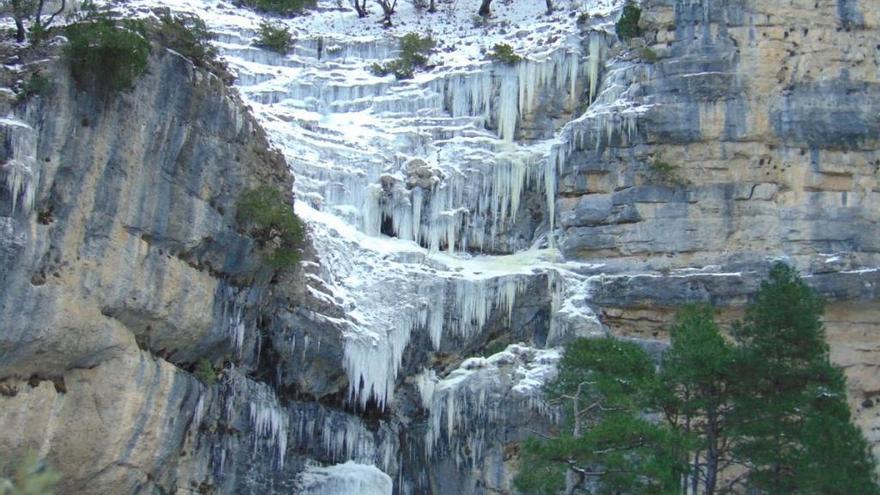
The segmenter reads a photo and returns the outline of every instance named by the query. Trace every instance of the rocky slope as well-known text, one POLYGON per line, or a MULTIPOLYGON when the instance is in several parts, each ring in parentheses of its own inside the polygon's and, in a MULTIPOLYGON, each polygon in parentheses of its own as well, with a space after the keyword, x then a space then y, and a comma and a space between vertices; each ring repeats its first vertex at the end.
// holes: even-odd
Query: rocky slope
MULTIPOLYGON (((711 300, 726 321, 735 319, 774 259, 795 264, 831 302, 826 319, 833 359, 847 369, 852 405, 871 442, 880 447, 878 348, 880 108, 880 14, 863 0, 813 2, 644 0, 642 37, 622 43, 612 33, 623 2, 558 3, 555 14, 543 15, 544 1, 496 5, 493 19, 475 25, 476 2, 442 3, 433 17, 405 4, 389 30, 328 3, 308 15, 285 21, 298 38, 293 52, 283 57, 251 46, 259 16, 224 2, 183 0, 175 7, 203 15, 236 77, 237 92, 174 53, 155 49, 149 71, 129 93, 106 101, 78 92, 57 59, 7 67, 9 81, 38 65, 54 74, 51 93, 17 105, 6 91, 0 217, 0 454, 0 473, 25 453, 36 452, 61 472, 63 493, 510 493, 518 442, 557 419, 538 393, 559 356, 558 346, 573 335, 616 334, 661 348, 665 326, 678 305, 711 300), (296 211, 309 222, 310 240, 300 267, 278 273, 264 267, 256 243, 235 226, 236 203, 243 192, 260 184, 297 191, 296 211), (409 82, 374 76, 368 67, 396 56, 399 35, 428 29, 440 43, 430 68, 409 82), (503 40, 526 58, 514 67, 487 59, 485 52, 503 40), (209 387, 190 373, 203 357, 223 372, 209 387)), ((134 15, 148 15, 159 2, 139 0, 128 3, 134 15)))

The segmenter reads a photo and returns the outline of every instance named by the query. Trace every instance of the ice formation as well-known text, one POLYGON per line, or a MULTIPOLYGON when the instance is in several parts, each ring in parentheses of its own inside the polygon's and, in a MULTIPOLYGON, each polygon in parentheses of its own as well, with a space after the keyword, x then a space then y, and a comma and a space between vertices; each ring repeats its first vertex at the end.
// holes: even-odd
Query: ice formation
POLYGON ((375 467, 370 465, 359 464, 352 461, 327 467, 311 466, 302 474, 301 481, 302 494, 307 495, 338 495, 342 494, 375 495, 392 495, 393 485, 390 477, 375 467))
POLYGON ((218 329, 218 333, 227 337, 232 345, 237 357, 241 357, 245 338, 247 331, 244 316, 244 310, 245 302, 249 294, 249 290, 241 290, 222 281, 217 288, 217 300, 221 301, 222 303, 219 309, 220 313, 216 321, 220 322, 222 328, 218 329))
POLYGON ((278 404, 277 400, 267 387, 264 398, 249 402, 249 419, 253 434, 252 440, 255 451, 260 448, 265 448, 274 453, 273 460, 279 468, 283 468, 287 448, 289 419, 287 411, 278 404))
POLYGON ((10 158, 0 166, 0 170, 5 176, 6 186, 11 198, 13 213, 18 206, 26 213, 30 212, 34 206, 36 190, 40 172, 36 158, 36 133, 32 127, 25 122, 11 117, 0 119, 0 127, 4 127, 8 137, 11 154, 10 158))
POLYGON ((545 416, 556 414, 554 410, 542 399, 541 386, 555 374, 555 365, 561 356, 557 349, 540 350, 517 344, 487 358, 469 358, 442 380, 433 371, 428 370, 415 377, 415 385, 419 391, 423 407, 430 413, 429 428, 425 438, 426 456, 431 458, 435 453, 435 449, 440 448, 453 456, 458 464, 468 463, 472 466, 481 456, 490 428, 503 428, 503 421, 512 417, 521 416, 522 412, 511 416, 510 411, 519 409, 523 411, 533 410, 545 416))
MULTIPOLYGON (((559 351, 515 345, 489 358, 471 358, 445 377, 428 370, 402 384, 400 371, 406 349, 415 336, 426 338, 434 350, 456 350, 479 338, 489 323, 502 327, 511 323, 519 302, 530 288, 547 292, 551 301, 549 346, 569 335, 601 331, 601 325, 583 301, 590 286, 577 267, 561 261, 555 246, 557 178, 574 150, 605 146, 614 139, 632 139, 638 133, 639 108, 614 107, 628 89, 614 84, 615 74, 603 74, 613 21, 624 0, 587 0, 573 8, 593 14, 583 37, 566 7, 545 18, 545 2, 531 0, 497 11, 487 26, 474 27, 472 17, 478 5, 441 4, 444 11, 429 20, 431 34, 443 45, 430 58, 435 67, 403 82, 371 74, 368 66, 396 56, 399 37, 408 32, 426 32, 425 19, 409 4, 402 3, 389 30, 334 7, 284 21, 298 37, 293 52, 283 57, 251 46, 259 15, 221 2, 179 0, 174 8, 199 13, 217 35, 216 44, 236 75, 238 89, 296 174, 297 213, 310 224, 313 243, 321 263, 306 280, 308 292, 327 304, 344 308, 345 317, 317 316, 342 329, 349 401, 360 409, 385 409, 394 402, 397 387, 415 385, 430 419, 425 455, 450 454, 460 463, 474 463, 494 422, 505 418, 503 404, 553 416, 540 397, 540 384, 551 376, 559 351), (499 42, 510 43, 525 59, 512 66, 486 60, 484 52, 499 42), (537 226, 517 237, 524 213, 535 215, 534 197, 544 206, 537 226), (586 113, 561 127, 563 119, 586 109, 586 113)), ((308 468, 302 479, 305 493, 390 493, 393 485, 388 475, 397 459, 384 430, 372 431, 354 416, 292 406, 286 413, 270 393, 248 405, 255 449, 271 450, 281 466, 288 440, 300 450, 319 450, 324 458, 345 464, 308 468)), ((224 312, 229 338, 239 354, 248 330, 241 311, 247 296, 231 291, 224 312)), ((321 342, 308 336, 289 343, 303 354, 321 342)), ((132 8, 156 6, 156 0, 132 0, 132 8)))

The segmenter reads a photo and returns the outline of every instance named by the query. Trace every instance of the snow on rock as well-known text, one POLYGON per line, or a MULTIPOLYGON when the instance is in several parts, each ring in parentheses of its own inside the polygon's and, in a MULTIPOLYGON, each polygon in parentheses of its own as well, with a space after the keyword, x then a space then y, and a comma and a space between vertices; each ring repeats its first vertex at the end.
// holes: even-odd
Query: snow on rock
POLYGON ((425 440, 426 454, 430 459, 440 449, 453 455, 458 464, 473 463, 480 458, 488 438, 500 438, 489 434, 491 428, 503 428, 503 420, 513 417, 524 417, 526 413, 511 414, 511 411, 534 411, 545 416, 553 416, 555 411, 543 401, 541 390, 543 385, 555 375, 556 364, 562 355, 558 349, 536 349, 520 344, 509 345, 504 351, 485 358, 471 358, 466 360, 446 377, 441 379, 430 369, 413 378, 419 392, 423 407, 429 412, 430 418, 425 440))
MULTIPOLYGON (((570 152, 589 136, 637 132, 638 109, 631 109, 632 118, 618 123, 607 109, 624 103, 627 88, 607 86, 603 72, 615 21, 625 0, 560 0, 548 16, 544 0, 519 0, 512 5, 496 4, 488 20, 475 17, 481 0, 440 1, 434 15, 400 1, 390 29, 380 26, 378 8, 363 20, 343 2, 323 0, 305 15, 273 21, 285 23, 297 39, 291 54, 281 55, 252 46, 261 15, 221 0, 176 0, 171 8, 199 14, 217 36, 215 43, 236 77, 236 86, 295 173, 296 212, 309 224, 313 244, 320 259, 320 273, 305 281, 324 302, 341 307, 346 317, 334 319, 344 330, 344 365, 349 383, 348 400, 357 407, 385 409, 393 404, 404 353, 415 332, 425 332, 434 350, 477 337, 490 320, 509 324, 525 289, 546 278, 552 299, 548 345, 558 345, 567 336, 601 332, 601 325, 585 302, 589 287, 580 265, 563 262, 555 246, 557 176, 570 152), (369 66, 397 57, 399 37, 412 32, 431 35, 438 43, 426 69, 407 82, 372 74, 369 66), (545 197, 541 222, 536 231, 514 239, 507 235, 523 218, 526 199, 545 197), (490 60, 488 54, 496 43, 507 43, 524 59, 512 66, 490 60), (588 106, 587 115, 563 126, 564 120, 588 106), (589 14, 587 24, 577 25, 580 14, 589 14)), ((540 384, 550 376, 559 351, 513 346, 495 356, 468 360, 446 378, 427 372, 414 378, 432 424, 426 440, 428 454, 441 448, 464 463, 479 456, 488 424, 502 414, 500 394, 529 410, 548 413, 540 399, 540 384)), ((282 414, 273 400, 251 403, 250 418, 258 444, 275 451, 281 465, 289 428, 292 441, 303 445, 318 442, 331 459, 377 464, 388 470, 393 454, 374 440, 356 420, 282 414)), ((304 477, 306 493, 391 493, 391 479, 374 467, 348 462, 334 466, 310 468, 304 477)), ((235 304, 229 307, 229 334, 237 348, 247 332, 235 304)), ((131 0, 126 6, 146 16, 151 8, 169 6, 157 0, 131 0)))
POLYGON ((326 467, 314 466, 308 467, 301 476, 301 493, 305 495, 336 495, 347 494, 370 495, 391 495, 393 488, 392 480, 389 476, 374 466, 355 463, 351 461, 326 467))

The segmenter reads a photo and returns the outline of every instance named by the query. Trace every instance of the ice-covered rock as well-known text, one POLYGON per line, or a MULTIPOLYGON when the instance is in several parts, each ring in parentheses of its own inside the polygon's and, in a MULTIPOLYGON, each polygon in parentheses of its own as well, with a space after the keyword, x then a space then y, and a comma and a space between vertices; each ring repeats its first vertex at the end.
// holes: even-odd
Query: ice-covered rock
POLYGON ((393 487, 391 478, 376 467, 349 461, 345 463, 324 467, 313 466, 306 469, 302 476, 302 489, 301 493, 309 495, 337 495, 348 494, 371 495, 392 495, 393 487))

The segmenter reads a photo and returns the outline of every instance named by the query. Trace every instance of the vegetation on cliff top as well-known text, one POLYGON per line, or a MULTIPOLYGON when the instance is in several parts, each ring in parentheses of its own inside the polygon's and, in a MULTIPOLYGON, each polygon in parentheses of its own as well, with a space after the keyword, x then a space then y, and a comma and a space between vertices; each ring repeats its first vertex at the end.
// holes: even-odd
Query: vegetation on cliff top
POLYGON ((278 269, 291 267, 299 262, 299 251, 303 245, 305 234, 305 225, 294 213, 291 206, 277 189, 271 186, 261 186, 245 192, 240 198, 237 204, 237 221, 242 229, 257 240, 261 247, 267 251, 266 262, 272 267, 278 269))
POLYGON ((159 22, 152 31, 153 36, 159 44, 177 52, 189 59, 197 66, 209 68, 217 56, 217 50, 209 43, 213 36, 202 19, 195 15, 182 13, 172 13, 169 9, 159 13, 159 22))
POLYGON ((640 35, 641 31, 639 27, 639 21, 641 17, 641 9, 634 4, 630 3, 624 6, 622 14, 615 26, 616 33, 621 40, 626 40, 640 35))
POLYGON ((671 330, 671 343, 657 372, 647 354, 635 344, 612 339, 580 340, 567 347, 556 379, 546 386, 549 399, 561 407, 567 419, 564 429, 552 437, 530 439, 523 444, 521 469, 515 484, 527 493, 574 493, 579 490, 594 493, 708 494, 752 492, 771 494, 880 494, 874 472, 874 461, 861 431, 851 422, 842 372, 830 363, 822 322, 823 301, 789 266, 775 266, 747 310, 745 319, 732 329, 732 341, 722 335, 709 306, 692 306, 680 311, 671 330))
POLYGON ((280 15, 291 15, 296 14, 308 8, 312 7, 317 3, 316 0, 236 0, 235 4, 244 6, 261 12, 280 15))
POLYGON ((150 49, 146 25, 142 20, 118 19, 111 11, 98 9, 91 2, 84 4, 82 11, 75 22, 65 27, 64 31, 69 41, 64 50, 72 76, 80 88, 93 88, 106 92, 126 89, 131 86, 136 78, 146 71, 150 49))
POLYGON ((504 43, 498 43, 493 46, 492 52, 488 55, 491 59, 510 65, 514 65, 522 60, 522 56, 516 54, 511 45, 504 43))

